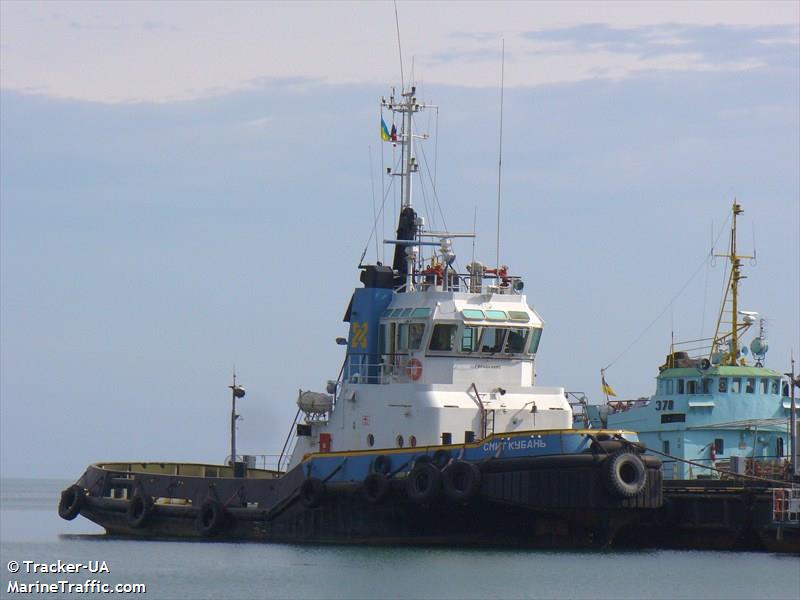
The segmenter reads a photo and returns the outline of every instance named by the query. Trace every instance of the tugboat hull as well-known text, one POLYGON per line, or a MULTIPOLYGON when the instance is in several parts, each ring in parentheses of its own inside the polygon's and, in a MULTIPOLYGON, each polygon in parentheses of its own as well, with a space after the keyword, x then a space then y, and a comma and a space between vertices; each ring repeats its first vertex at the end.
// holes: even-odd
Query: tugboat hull
POLYGON ((617 530, 638 520, 641 513, 661 506, 660 461, 645 457, 646 482, 639 494, 625 499, 608 490, 605 456, 581 455, 498 460, 479 465, 480 483, 471 496, 455 498, 442 487, 422 501, 412 494, 408 477, 392 478, 381 498, 366 490, 363 482, 330 482, 322 484, 321 492, 309 492, 308 480, 299 468, 277 479, 178 477, 172 475, 109 471, 98 465, 91 466, 77 484, 83 492, 79 514, 105 528, 109 535, 156 539, 206 539, 240 541, 332 543, 509 545, 552 548, 603 547, 612 544, 617 530), (146 515, 142 518, 142 501, 135 498, 146 498, 146 515))

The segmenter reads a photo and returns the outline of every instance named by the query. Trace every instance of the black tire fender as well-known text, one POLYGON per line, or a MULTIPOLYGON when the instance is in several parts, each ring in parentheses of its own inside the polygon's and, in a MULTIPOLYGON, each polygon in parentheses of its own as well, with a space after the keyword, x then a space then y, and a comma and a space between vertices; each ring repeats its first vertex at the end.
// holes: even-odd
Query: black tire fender
POLYGON ((448 464, 451 458, 451 454, 446 450, 440 449, 433 453, 432 462, 435 466, 441 470, 445 468, 448 464))
POLYGON ((226 511, 222 503, 214 499, 207 499, 201 505, 195 521, 195 528, 203 537, 209 537, 218 533, 223 527, 226 521, 226 511))
POLYGON ((84 489, 77 485, 73 485, 62 491, 59 502, 58 509, 58 513, 61 518, 67 520, 73 520, 78 516, 86 501, 86 497, 84 489))
POLYGON ((317 478, 307 478, 302 483, 299 491, 301 503, 307 508, 314 508, 318 506, 322 503, 326 492, 324 482, 317 478))
POLYGON ((136 493, 131 499, 129 503, 126 515, 128 524, 133 528, 140 528, 144 526, 149 519, 154 509, 154 505, 151 497, 136 493))
POLYGON ((438 494, 441 488, 442 473, 431 463, 423 463, 415 466, 407 478, 405 484, 406 493, 411 500, 418 503, 424 503, 433 500, 438 494))
POLYGON ((622 449, 609 456, 603 463, 603 479, 608 491, 615 496, 623 498, 630 498, 640 493, 645 487, 647 480, 647 470, 642 460, 637 454, 626 449, 622 449))
POLYGON ((371 473, 366 477, 362 483, 362 494, 366 501, 371 504, 378 504, 384 500, 389 490, 390 483, 388 477, 381 473, 371 473))
POLYGON ((391 470, 391 458, 386 455, 378 455, 374 460, 371 468, 371 472, 375 473, 379 473, 384 475, 388 475, 391 470))
POLYGON ((473 463, 459 460, 452 463, 443 470, 442 475, 442 485, 447 496, 452 500, 458 502, 465 503, 472 499, 478 492, 480 488, 480 482, 481 476, 479 468, 473 463))

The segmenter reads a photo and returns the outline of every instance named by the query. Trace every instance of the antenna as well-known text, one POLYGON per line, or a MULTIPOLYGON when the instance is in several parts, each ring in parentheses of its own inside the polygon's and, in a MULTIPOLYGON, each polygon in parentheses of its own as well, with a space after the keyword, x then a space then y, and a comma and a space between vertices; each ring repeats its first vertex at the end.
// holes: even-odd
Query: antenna
POLYGON ((471 263, 475 263, 475 241, 476 235, 477 213, 477 204, 474 207, 473 227, 472 248, 472 252, 471 263))
POLYGON ((396 24, 397 37, 399 58, 400 62, 401 84, 401 94, 404 90, 404 82, 403 65, 400 34, 399 25, 399 21, 397 7, 397 2, 398 1, 394 0, 394 8, 396 24))
POLYGON ((501 78, 500 111, 499 140, 498 178, 497 197, 497 227, 496 250, 496 264, 498 271, 500 267, 500 230, 501 208, 501 186, 502 164, 503 117, 504 89, 504 40, 503 38, 501 53, 501 78))
MULTIPOLYGON (((375 194, 374 175, 372 162, 371 145, 368 146, 369 158, 369 166, 372 200, 373 217, 374 227, 377 222, 377 217, 375 201, 375 194)), ((380 260, 378 238, 376 231, 375 238, 376 262, 380 260)))

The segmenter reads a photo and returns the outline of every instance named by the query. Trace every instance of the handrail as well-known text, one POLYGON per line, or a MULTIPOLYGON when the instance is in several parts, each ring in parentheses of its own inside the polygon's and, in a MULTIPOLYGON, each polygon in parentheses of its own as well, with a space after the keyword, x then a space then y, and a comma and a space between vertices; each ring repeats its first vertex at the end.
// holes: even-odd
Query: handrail
POLYGON ((298 408, 297 412, 293 420, 288 434, 278 459, 278 470, 283 470, 282 467, 284 460, 284 455, 288 456, 286 452, 288 447, 292 440, 295 436, 296 432, 296 426, 301 413, 302 409, 298 408))

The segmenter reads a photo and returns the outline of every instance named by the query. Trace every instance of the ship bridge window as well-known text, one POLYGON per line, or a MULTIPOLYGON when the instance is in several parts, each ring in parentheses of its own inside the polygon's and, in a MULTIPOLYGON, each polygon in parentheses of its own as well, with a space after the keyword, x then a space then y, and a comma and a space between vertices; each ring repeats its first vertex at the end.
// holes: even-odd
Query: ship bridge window
POLYGON ((731 381, 731 388, 730 386, 731 393, 737 394, 741 392, 741 379, 739 378, 732 378, 731 381))
POLYGON ((702 381, 702 394, 710 394, 711 392, 712 379, 710 378, 703 378, 702 381))
POLYGON ((499 321, 503 321, 507 320, 507 316, 505 311, 499 310, 485 310, 486 318, 489 320, 499 321))
POLYGON ((772 393, 773 394, 778 395, 780 391, 780 383, 778 379, 772 379, 771 387, 772 393))
POLYGON ((718 391, 721 393, 727 393, 728 389, 728 379, 723 377, 722 376, 719 380, 718 387, 718 391))
POLYGON ((691 379, 686 381, 686 393, 689 394, 696 394, 698 393, 698 389, 697 383, 699 383, 695 380, 691 379))
POLYGON ((531 332, 530 338, 529 349, 529 354, 536 354, 539 344, 542 332, 542 327, 534 327, 531 332))
POLYGON ((769 393, 769 380, 765 378, 761 378, 760 380, 761 384, 761 393, 765 395, 769 393))
POLYGON ((504 352, 507 353, 516 354, 524 352, 525 346, 525 342, 528 330, 525 328, 513 328, 508 331, 504 352))
POLYGON ((508 311, 509 318, 511 321, 528 322, 530 321, 530 317, 528 313, 523 311, 508 311))
POLYGON ((484 320, 484 314, 482 310, 472 309, 462 309, 462 314, 465 319, 472 320, 484 320))
POLYGON ((411 317, 414 318, 426 318, 430 317, 431 309, 426 307, 424 308, 416 308, 412 310, 411 317))
POLYGON ((684 394, 685 392, 685 383, 684 379, 678 379, 677 382, 677 393, 680 394, 684 394))
POLYGON ((395 316, 406 317, 410 316, 414 309, 412 308, 406 308, 402 309, 397 309, 400 311, 399 314, 396 311, 395 316))
POLYGON ((756 383, 756 382, 755 378, 747 378, 746 381, 746 393, 750 393, 751 394, 755 393, 756 383))
POLYGON ((665 381, 666 385, 665 393, 669 394, 673 394, 674 392, 674 380, 672 379, 668 379, 665 381))
POLYGON ((471 327, 465 326, 462 333, 461 350, 463 352, 473 352, 477 350, 477 344, 479 329, 475 327, 471 327))
POLYGON ((436 324, 433 329, 429 349, 432 351, 451 351, 454 349, 457 330, 457 324, 436 324))
POLYGON ((397 351, 418 350, 421 346, 425 328, 425 323, 403 323, 398 325, 397 330, 397 351))
POLYGON ((494 354, 500 352, 502 349, 506 331, 505 329, 496 327, 483 327, 480 343, 481 352, 494 354))

